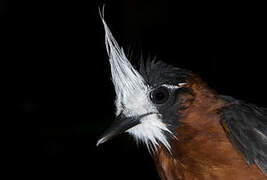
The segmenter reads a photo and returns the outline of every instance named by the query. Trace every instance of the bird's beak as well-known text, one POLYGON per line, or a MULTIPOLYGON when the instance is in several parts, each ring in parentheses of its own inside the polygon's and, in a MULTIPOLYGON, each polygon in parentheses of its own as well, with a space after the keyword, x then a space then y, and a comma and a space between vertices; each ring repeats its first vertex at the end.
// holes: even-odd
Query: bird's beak
POLYGON ((123 114, 121 113, 111 125, 99 139, 97 142, 97 146, 105 142, 118 135, 135 126, 140 123, 140 118, 138 117, 127 117, 123 114))

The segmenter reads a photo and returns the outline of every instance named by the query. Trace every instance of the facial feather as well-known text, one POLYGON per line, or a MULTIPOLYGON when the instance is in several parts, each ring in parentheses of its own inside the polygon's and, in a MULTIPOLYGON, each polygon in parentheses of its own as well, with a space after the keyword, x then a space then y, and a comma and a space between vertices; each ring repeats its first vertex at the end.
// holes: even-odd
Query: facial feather
POLYGON ((162 123, 161 117, 157 109, 149 99, 149 95, 151 88, 145 81, 141 74, 133 67, 127 58, 122 48, 118 44, 111 32, 104 19, 103 11, 102 13, 100 13, 102 21, 104 26, 105 32, 105 40, 107 52, 108 53, 111 70, 112 81, 114 85, 116 94, 116 98, 115 102, 116 108, 116 113, 117 117, 121 112, 126 116, 131 117, 138 116, 149 113, 153 113, 152 114, 141 119, 138 125, 126 131, 135 137, 138 142, 143 142, 147 146, 150 151, 154 151, 160 143, 164 145, 170 151, 170 146, 166 136, 165 135, 166 132, 171 134, 171 132, 163 122, 162 123))

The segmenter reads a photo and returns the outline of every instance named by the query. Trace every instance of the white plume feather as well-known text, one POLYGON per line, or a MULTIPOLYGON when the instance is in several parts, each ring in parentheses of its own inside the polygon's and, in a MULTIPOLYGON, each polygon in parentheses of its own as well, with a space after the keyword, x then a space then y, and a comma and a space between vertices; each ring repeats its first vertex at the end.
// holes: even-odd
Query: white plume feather
POLYGON ((104 26, 105 32, 105 39, 106 47, 109 58, 111 69, 112 80, 115 88, 116 96, 116 106, 117 110, 116 114, 124 113, 127 116, 135 116, 142 115, 148 113, 155 113, 142 119, 140 124, 126 131, 131 134, 135 137, 137 141, 141 141, 145 143, 149 150, 155 150, 158 146, 160 141, 170 152, 170 145, 164 132, 170 132, 165 124, 161 120, 157 109, 150 100, 149 97, 150 88, 145 82, 145 81, 141 75, 131 64, 125 55, 123 48, 120 47, 111 32, 104 19, 104 12, 99 12, 104 26))

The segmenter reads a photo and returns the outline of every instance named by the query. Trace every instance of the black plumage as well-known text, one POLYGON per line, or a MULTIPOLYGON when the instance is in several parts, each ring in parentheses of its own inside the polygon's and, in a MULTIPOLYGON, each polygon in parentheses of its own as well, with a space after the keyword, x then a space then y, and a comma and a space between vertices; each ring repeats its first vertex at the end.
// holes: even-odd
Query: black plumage
POLYGON ((226 106, 222 108, 221 113, 222 117, 221 122, 226 124, 227 126, 225 130, 228 136, 234 145, 243 155, 248 164, 256 163, 261 170, 267 175, 267 109, 251 104, 245 102, 240 100, 237 100, 231 97, 227 96, 221 96, 221 98, 227 102, 226 106))
POLYGON ((178 85, 178 83, 185 83, 187 79, 190 75, 191 71, 175 67, 166 63, 165 62, 154 59, 155 60, 147 60, 145 63, 143 59, 142 60, 141 58, 139 71, 142 76, 149 85, 153 87, 162 85, 163 84, 178 85))

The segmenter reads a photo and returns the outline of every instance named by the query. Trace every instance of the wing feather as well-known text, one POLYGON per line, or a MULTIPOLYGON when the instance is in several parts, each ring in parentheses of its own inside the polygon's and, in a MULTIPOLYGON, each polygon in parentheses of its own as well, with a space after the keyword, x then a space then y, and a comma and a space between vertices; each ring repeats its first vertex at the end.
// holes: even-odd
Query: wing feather
POLYGON ((237 149, 241 152, 249 165, 255 163, 261 169, 263 173, 267 176, 267 108, 262 108, 258 106, 241 101, 228 96, 222 96, 220 97, 228 103, 221 111, 222 118, 221 123, 226 124, 228 129, 226 132, 229 138, 237 149))

